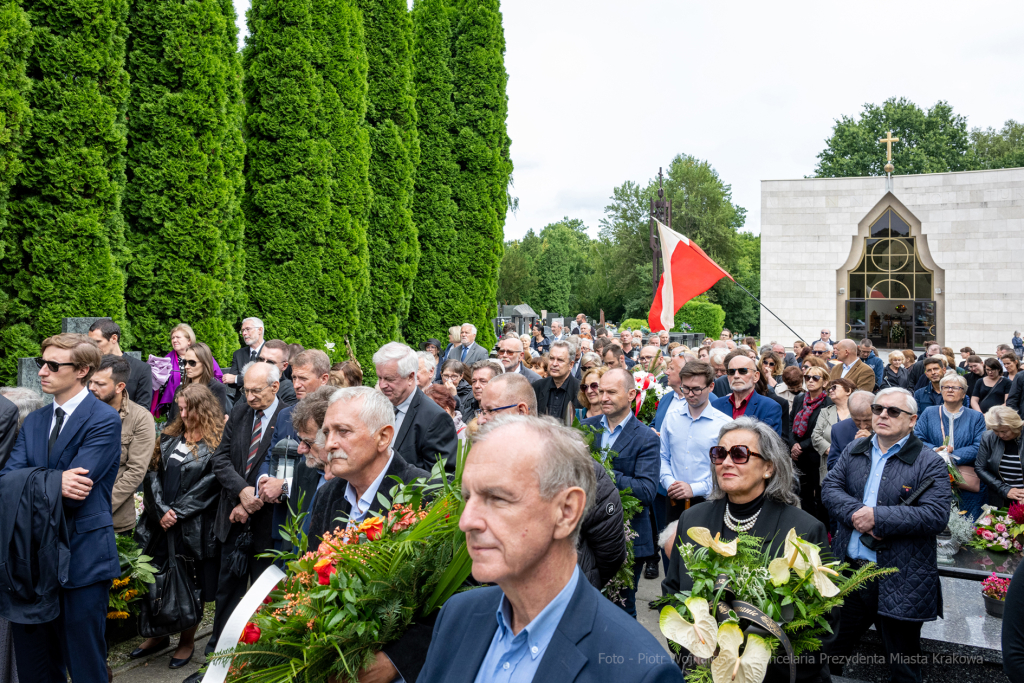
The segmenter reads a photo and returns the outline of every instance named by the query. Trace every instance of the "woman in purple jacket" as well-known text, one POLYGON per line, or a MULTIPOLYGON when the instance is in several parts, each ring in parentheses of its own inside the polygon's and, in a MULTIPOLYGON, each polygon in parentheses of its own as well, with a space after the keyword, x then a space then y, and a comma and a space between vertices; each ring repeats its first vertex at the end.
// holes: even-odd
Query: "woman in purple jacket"
MULTIPOLYGON (((181 323, 172 328, 170 336, 172 350, 167 356, 171 361, 171 373, 167 381, 159 392, 154 392, 154 400, 150 410, 154 416, 158 416, 169 407, 174 398, 175 393, 180 385, 185 374, 183 355, 190 345, 196 343, 196 335, 190 325, 181 323)), ((223 372, 214 358, 213 363, 214 375, 218 381, 222 381, 223 372)))

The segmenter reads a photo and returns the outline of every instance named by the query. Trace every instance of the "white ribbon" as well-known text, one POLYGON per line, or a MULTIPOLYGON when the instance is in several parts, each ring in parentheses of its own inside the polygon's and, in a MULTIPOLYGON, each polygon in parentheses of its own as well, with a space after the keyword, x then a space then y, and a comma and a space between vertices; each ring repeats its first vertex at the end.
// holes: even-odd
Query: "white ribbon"
MULTIPOLYGON (((253 584, 232 613, 218 638, 217 645, 218 649, 224 649, 228 646, 234 646, 238 642, 249 619, 267 596, 286 575, 278 566, 270 565, 253 584)), ((223 683, 226 679, 232 660, 226 658, 217 660, 209 666, 203 679, 204 683, 223 683)))

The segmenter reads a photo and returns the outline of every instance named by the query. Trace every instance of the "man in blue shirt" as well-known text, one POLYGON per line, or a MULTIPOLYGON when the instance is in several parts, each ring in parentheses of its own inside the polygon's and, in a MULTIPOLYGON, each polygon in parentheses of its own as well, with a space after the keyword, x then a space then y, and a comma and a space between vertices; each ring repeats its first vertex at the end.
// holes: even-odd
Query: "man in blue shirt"
POLYGON ((875 388, 880 387, 883 376, 885 364, 876 354, 872 341, 868 338, 863 338, 858 345, 858 355, 861 360, 872 369, 875 375, 875 388))
POLYGON ((417 683, 467 682, 536 683, 599 680, 603 683, 682 682, 682 675, 662 646, 645 628, 605 598, 581 576, 576 564, 576 539, 588 502, 595 494, 596 481, 592 459, 579 433, 547 419, 507 414, 487 423, 478 433, 466 461, 462 481, 465 504, 459 527, 465 532, 474 577, 478 582, 498 584, 460 593, 448 600, 437 617, 427 657, 417 683))

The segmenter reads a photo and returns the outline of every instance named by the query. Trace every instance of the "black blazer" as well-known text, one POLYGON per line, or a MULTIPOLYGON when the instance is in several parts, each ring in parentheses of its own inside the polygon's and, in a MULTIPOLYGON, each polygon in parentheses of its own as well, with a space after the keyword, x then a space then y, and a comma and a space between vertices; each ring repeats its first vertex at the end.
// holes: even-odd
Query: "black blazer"
MULTIPOLYGON (((781 554, 789 529, 795 529, 798 535, 822 548, 822 560, 831 555, 827 531, 821 522, 799 508, 766 498, 757 520, 749 534, 765 539, 765 547, 771 559, 781 554)), ((662 583, 663 596, 691 590, 693 582, 680 558, 678 548, 681 543, 693 543, 685 533, 690 527, 703 527, 708 529, 712 536, 726 531, 724 520, 726 498, 697 504, 682 513, 672 551, 669 568, 662 583)), ((828 679, 828 663, 797 663, 797 681, 811 682, 828 679)), ((770 683, 779 683, 790 680, 788 665, 770 663, 764 680, 770 683)), ((822 643, 821 653, 827 652, 838 632, 838 610, 834 610, 828 618, 834 633, 820 636, 822 643)))
MULTIPOLYGON (((574 408, 583 408, 578 397, 581 381, 571 374, 566 379, 564 385, 567 395, 563 410, 565 414, 560 417, 561 421, 567 424, 571 424, 574 408)), ((532 386, 536 394, 538 414, 542 416, 547 415, 547 406, 550 393, 554 386, 554 380, 550 377, 545 377, 533 383, 532 386)))
POLYGON ((801 392, 794 398, 793 407, 788 421, 790 438, 786 441, 791 446, 796 443, 801 444, 801 449, 805 452, 809 450, 816 453, 812 441, 812 437, 813 431, 819 416, 822 409, 833 404, 830 398, 826 397, 822 403, 812 412, 808 420, 807 430, 802 438, 797 437, 793 431, 792 431, 796 415, 802 410, 806 394, 806 392, 801 392))
POLYGON ((142 406, 147 410, 151 408, 152 394, 152 370, 147 363, 124 353, 123 358, 130 364, 130 376, 126 388, 130 400, 142 406))
MULTIPOLYGON (((241 379, 242 369, 254 359, 250 356, 252 351, 248 345, 234 351, 230 367, 224 373, 238 376, 239 380, 241 379)), ((237 402, 239 395, 239 390, 242 385, 241 380, 234 383, 225 385, 233 391, 232 396, 237 402)), ((260 348, 256 350, 255 356, 257 357, 264 346, 262 342, 260 348)))
MULTIPOLYGON (((246 487, 255 486, 261 465, 272 442, 277 420, 284 406, 279 403, 278 408, 271 417, 267 429, 262 433, 259 449, 253 466, 247 476, 245 470, 255 413, 244 399, 235 405, 226 424, 221 442, 213 456, 213 470, 222 487, 219 500, 214 530, 216 537, 224 544, 233 524, 228 520, 232 509, 240 503, 239 494, 246 487)), ((265 548, 269 538, 272 515, 268 505, 250 516, 250 525, 259 548, 261 544, 265 548)))
POLYGON ((5 397, 0 396, 0 469, 2 469, 15 443, 19 428, 19 411, 15 404, 5 397))
POLYGON ((417 388, 401 427, 392 443, 393 450, 409 464, 429 472, 440 457, 446 459, 445 470, 451 473, 455 472, 458 439, 453 419, 429 397, 417 388))
POLYGON ((763 396, 772 400, 780 406, 781 412, 781 426, 782 432, 780 435, 785 443, 790 443, 791 435, 791 430, 790 409, 789 402, 775 393, 773 389, 768 388, 763 396))
POLYGON ((731 392, 730 384, 727 375, 723 375, 715 379, 712 394, 719 398, 728 396, 731 392))

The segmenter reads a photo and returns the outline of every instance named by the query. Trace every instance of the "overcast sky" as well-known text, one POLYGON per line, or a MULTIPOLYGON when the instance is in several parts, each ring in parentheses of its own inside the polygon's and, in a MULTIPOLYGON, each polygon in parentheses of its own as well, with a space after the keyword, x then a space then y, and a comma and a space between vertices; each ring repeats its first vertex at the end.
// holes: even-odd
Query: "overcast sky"
MULTIPOLYGON (((502 4, 507 51, 510 138, 519 213, 508 217, 504 232, 509 240, 567 216, 582 218, 594 236, 613 188, 626 180, 645 182, 680 152, 708 160, 733 190, 734 201, 747 209, 747 229, 759 232, 760 180, 810 176, 835 120, 893 96, 905 96, 925 109, 944 99, 974 127, 1000 127, 1008 119, 1024 120, 1024 2, 727 2, 686 2, 667 0, 507 0, 502 4)), ((234 0, 242 23, 249 0, 234 0)))

